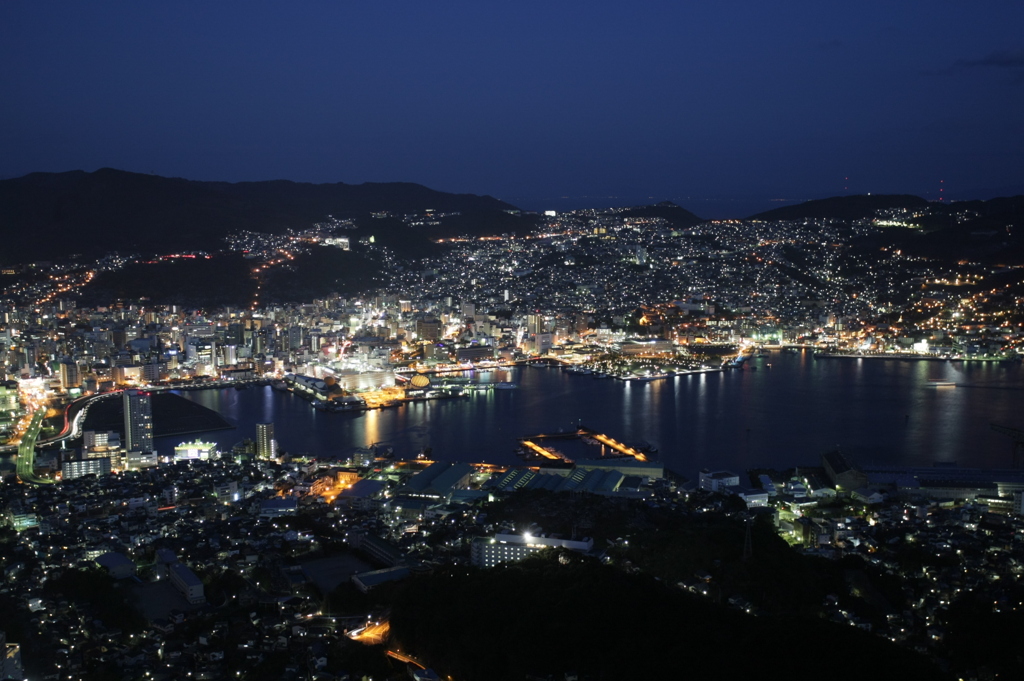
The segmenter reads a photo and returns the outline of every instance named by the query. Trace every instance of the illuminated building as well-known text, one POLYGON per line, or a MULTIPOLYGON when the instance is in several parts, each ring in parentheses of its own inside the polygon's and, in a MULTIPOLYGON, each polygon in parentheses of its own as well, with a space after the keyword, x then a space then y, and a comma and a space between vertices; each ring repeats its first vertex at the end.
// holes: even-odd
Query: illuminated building
POLYGON ((174 461, 195 460, 208 460, 216 458, 217 454, 217 447, 216 443, 208 443, 197 440, 193 442, 183 443, 176 446, 174 452, 174 461))
POLYGON ((7 642, 5 632, 0 629, 0 655, 4 655, 0 661, 0 678, 5 679, 11 679, 17 681, 24 679, 24 675, 19 644, 7 642))
POLYGON ((471 545, 471 563, 478 567, 492 567, 500 563, 519 561, 534 553, 550 548, 560 548, 585 553, 593 550, 593 540, 589 538, 579 541, 540 537, 529 535, 496 534, 493 538, 481 537, 475 539, 471 545))
POLYGON ((436 319, 431 319, 416 320, 416 336, 418 340, 436 341, 440 338, 441 330, 441 323, 436 319))
POLYGON ((128 452, 153 452, 153 423, 150 393, 137 390, 127 390, 122 393, 124 419, 125 447, 128 452))
POLYGON ((185 348, 187 360, 196 364, 209 365, 214 365, 216 358, 216 345, 214 341, 198 338, 190 338, 185 348))
POLYGON ((98 459, 109 458, 111 466, 118 469, 123 468, 122 456, 123 452, 121 448, 120 436, 117 432, 85 431, 83 435, 83 459, 98 459))
POLYGON ((107 457, 102 458, 90 458, 64 461, 62 464, 62 480, 70 480, 93 474, 99 476, 108 475, 111 471, 111 459, 107 457))
POLYGON ((20 412, 18 389, 17 382, 13 381, 4 382, 0 380, 0 433, 4 433, 8 431, 12 430, 18 419, 20 412))
POLYGON ((257 446, 256 451, 257 459, 264 460, 271 460, 277 458, 276 451, 277 444, 274 435, 274 423, 258 423, 256 427, 257 429, 257 446))
POLYGON ((69 388, 81 387, 81 378, 79 369, 76 363, 69 360, 65 360, 60 363, 60 378, 62 387, 66 392, 69 388))
POLYGON ((137 451, 133 452, 127 452, 124 458, 124 467, 129 470, 136 470, 158 465, 157 455, 155 451, 144 452, 137 451))

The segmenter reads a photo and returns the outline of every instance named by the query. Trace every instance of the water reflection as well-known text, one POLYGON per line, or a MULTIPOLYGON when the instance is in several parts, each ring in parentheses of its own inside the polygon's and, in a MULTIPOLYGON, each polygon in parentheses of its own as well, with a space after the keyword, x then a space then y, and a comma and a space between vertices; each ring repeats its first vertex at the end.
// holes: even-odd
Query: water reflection
MULTIPOLYGON (((772 368, 683 376, 646 383, 598 380, 551 369, 519 369, 478 375, 474 381, 516 381, 519 390, 485 391, 465 398, 409 404, 399 408, 361 413, 320 413, 298 397, 266 388, 185 392, 183 396, 222 413, 237 429, 204 435, 228 448, 245 437, 255 438, 255 423, 272 421, 281 447, 292 452, 341 453, 377 442, 387 442, 398 456, 411 456, 428 445, 441 458, 515 463, 515 438, 531 434, 571 429, 581 422, 627 441, 647 440, 657 445, 667 466, 688 475, 703 467, 740 469, 757 466, 785 467, 817 464, 822 450, 838 445, 861 463, 929 465, 935 460, 958 461, 963 465, 1008 466, 1010 443, 989 430, 989 421, 1024 428, 1024 374, 1019 366, 865 360, 813 360, 806 354, 777 353, 771 357, 772 368), (927 388, 928 379, 957 380, 957 388, 927 388)), ((166 452, 184 438, 160 438, 157 447, 166 452)))

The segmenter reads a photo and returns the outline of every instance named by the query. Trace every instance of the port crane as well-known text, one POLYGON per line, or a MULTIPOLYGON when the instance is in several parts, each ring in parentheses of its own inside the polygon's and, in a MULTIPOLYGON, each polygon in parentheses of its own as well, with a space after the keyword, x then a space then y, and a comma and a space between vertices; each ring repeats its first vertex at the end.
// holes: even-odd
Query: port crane
POLYGON ((1024 468, 1024 430, 1009 427, 991 423, 990 426, 993 431, 1010 437, 1013 441, 1013 468, 1018 469, 1024 468))

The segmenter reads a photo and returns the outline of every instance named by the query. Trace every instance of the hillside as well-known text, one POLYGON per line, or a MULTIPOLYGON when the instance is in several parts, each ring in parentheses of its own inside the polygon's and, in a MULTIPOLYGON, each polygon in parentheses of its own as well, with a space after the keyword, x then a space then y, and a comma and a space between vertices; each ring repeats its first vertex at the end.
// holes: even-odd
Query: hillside
POLYGON ((752 617, 682 592, 646 576, 632 575, 568 555, 569 565, 561 565, 557 556, 539 557, 489 570, 448 569, 407 583, 397 595, 391 609, 391 646, 413 654, 442 674, 469 681, 516 681, 531 678, 566 678, 569 672, 578 672, 580 679, 747 679, 763 673, 765 661, 777 658, 780 652, 796 644, 808 650, 825 651, 837 657, 828 663, 830 679, 861 679, 864 669, 885 668, 887 678, 922 679, 946 678, 927 659, 860 631, 821 620, 770 616, 752 617))
POLYGON ((878 210, 901 208, 926 208, 931 204, 923 198, 911 195, 870 195, 843 196, 810 201, 796 205, 782 207, 753 215, 746 219, 752 220, 771 221, 810 219, 825 219, 852 220, 874 217, 878 210))
POLYGON ((307 228, 331 215, 337 218, 362 218, 373 212, 388 212, 395 216, 432 209, 441 213, 458 212, 489 217, 514 207, 488 196, 442 193, 414 183, 312 184, 281 181, 231 183, 194 181, 104 169, 93 172, 36 173, 0 182, 0 236, 4 241, 0 262, 7 263, 54 259, 76 253, 94 255, 113 250, 124 252, 164 253, 182 250, 218 250, 226 233, 242 230, 274 233, 307 228))
POLYGON ((882 233, 860 241, 858 245, 869 250, 884 246, 894 246, 916 256, 952 261, 966 260, 994 265, 1024 265, 1024 196, 1003 197, 984 201, 977 200, 948 203, 929 202, 919 197, 907 195, 866 195, 864 196, 834 197, 776 209, 752 216, 752 220, 782 220, 831 219, 847 221, 877 218, 879 210, 912 209, 913 217, 904 218, 913 228, 891 227, 882 233))
MULTIPOLYGON (((175 304, 214 308, 224 306, 247 307, 255 301, 256 281, 252 275, 252 263, 235 254, 218 254, 209 259, 179 259, 149 263, 132 263, 119 270, 100 273, 93 282, 82 290, 83 305, 104 305, 116 300, 133 301, 144 299, 153 304, 175 304)), ((382 281, 383 272, 379 264, 357 252, 330 248, 319 248, 295 256, 294 262, 268 271, 263 278, 260 300, 265 303, 304 301, 334 293, 349 293, 365 289, 371 282, 382 281)))
POLYGON ((670 201, 665 201, 654 205, 633 207, 626 209, 619 214, 625 217, 652 218, 663 218, 676 227, 689 227, 705 221, 691 212, 670 201))

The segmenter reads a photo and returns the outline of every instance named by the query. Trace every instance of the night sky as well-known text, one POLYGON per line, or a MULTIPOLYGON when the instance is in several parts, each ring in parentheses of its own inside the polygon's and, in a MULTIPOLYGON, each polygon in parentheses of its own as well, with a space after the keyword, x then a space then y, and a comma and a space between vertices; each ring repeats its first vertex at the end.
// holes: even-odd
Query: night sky
POLYGON ((201 180, 414 181, 440 190, 493 195, 526 208, 602 206, 672 198, 702 216, 741 215, 774 199, 798 200, 853 193, 914 193, 935 199, 941 182, 950 200, 1024 192, 1024 1, 804 2, 800 1, 646 2, 331 1, 327 2, 44 2, 0 1, 0 176, 107 167, 201 180))

